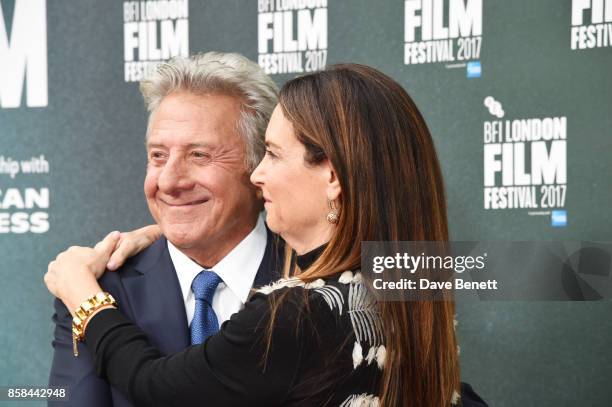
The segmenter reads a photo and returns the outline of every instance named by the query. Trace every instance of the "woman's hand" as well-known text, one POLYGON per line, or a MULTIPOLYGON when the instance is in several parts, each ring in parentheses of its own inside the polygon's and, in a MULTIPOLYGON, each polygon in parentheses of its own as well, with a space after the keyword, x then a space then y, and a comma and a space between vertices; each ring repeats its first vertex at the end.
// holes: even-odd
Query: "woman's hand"
POLYGON ((151 225, 129 232, 121 232, 119 241, 106 266, 106 268, 113 271, 118 269, 124 263, 126 259, 140 252, 155 242, 161 235, 161 230, 158 225, 151 225))
POLYGON ((63 302, 71 313, 75 311, 84 300, 102 291, 96 280, 103 274, 110 257, 120 238, 120 232, 112 232, 93 248, 80 247, 74 246, 59 254, 56 259, 49 264, 47 272, 43 278, 49 291, 63 302))

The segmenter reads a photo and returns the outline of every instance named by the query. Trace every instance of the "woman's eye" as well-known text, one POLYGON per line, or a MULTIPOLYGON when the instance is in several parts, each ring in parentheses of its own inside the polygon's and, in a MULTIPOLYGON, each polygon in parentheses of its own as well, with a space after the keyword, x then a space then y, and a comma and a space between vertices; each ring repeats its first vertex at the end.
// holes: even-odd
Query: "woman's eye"
POLYGON ((270 149, 266 148, 265 152, 267 153, 265 154, 271 158, 277 158, 277 155, 273 153, 270 149))

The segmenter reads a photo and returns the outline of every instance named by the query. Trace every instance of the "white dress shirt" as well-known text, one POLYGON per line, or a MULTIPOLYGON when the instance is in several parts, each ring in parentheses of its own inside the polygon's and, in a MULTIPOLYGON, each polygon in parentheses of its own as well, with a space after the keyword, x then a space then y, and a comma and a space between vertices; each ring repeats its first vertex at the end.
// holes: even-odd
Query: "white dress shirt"
MULTIPOLYGON (((223 281, 218 286, 213 297, 212 306, 217 316, 219 326, 242 308, 246 302, 265 252, 267 241, 267 233, 262 214, 260 214, 254 229, 220 261, 210 269, 216 273, 223 281)), ((178 277, 184 301, 188 322, 190 326, 195 310, 195 298, 191 287, 193 280, 204 268, 183 253, 168 240, 169 253, 178 277)))

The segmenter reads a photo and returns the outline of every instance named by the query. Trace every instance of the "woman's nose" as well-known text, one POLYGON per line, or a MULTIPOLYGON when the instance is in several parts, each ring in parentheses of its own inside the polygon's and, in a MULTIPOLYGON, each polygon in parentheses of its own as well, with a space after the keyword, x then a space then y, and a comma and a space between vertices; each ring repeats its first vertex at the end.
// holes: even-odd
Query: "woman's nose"
POLYGON ((250 181, 256 186, 260 186, 264 184, 264 164, 265 158, 263 159, 255 169, 252 173, 250 177, 250 181))

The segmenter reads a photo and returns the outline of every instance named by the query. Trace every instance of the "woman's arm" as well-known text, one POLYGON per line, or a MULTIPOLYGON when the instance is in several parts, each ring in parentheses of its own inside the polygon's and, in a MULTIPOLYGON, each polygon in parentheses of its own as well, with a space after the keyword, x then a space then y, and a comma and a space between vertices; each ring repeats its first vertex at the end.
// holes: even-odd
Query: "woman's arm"
MULTIPOLYGON (((86 344, 94 358, 94 365, 97 372, 139 405, 191 405, 196 404, 217 406, 280 405, 289 391, 301 360, 302 346, 296 334, 301 331, 296 325, 297 308, 294 301, 285 301, 276 314, 274 334, 272 338, 273 350, 268 359, 264 358, 270 309, 269 297, 259 294, 247 303, 244 309, 223 324, 219 333, 209 338, 204 344, 190 347, 180 353, 163 357, 161 353, 149 344, 144 332, 115 308, 101 310, 87 320, 85 332, 86 344)), ((45 281, 50 291, 65 303, 72 314, 84 300, 101 291, 96 279, 102 272, 119 238, 118 233, 111 233, 94 248, 73 247, 62 253, 49 266, 45 281)))
POLYGON ((160 352, 149 344, 144 333, 116 309, 102 311, 90 320, 86 332, 86 344, 94 358, 96 372, 129 397, 136 405, 161 406, 209 405, 214 406, 282 405, 291 389, 301 362, 303 345, 297 334, 301 329, 296 329, 296 308, 292 301, 285 301, 277 314, 272 342, 273 347, 267 360, 264 356, 270 304, 266 296, 258 295, 221 327, 220 332, 207 340, 204 344, 190 347, 176 354, 163 357, 160 352))

